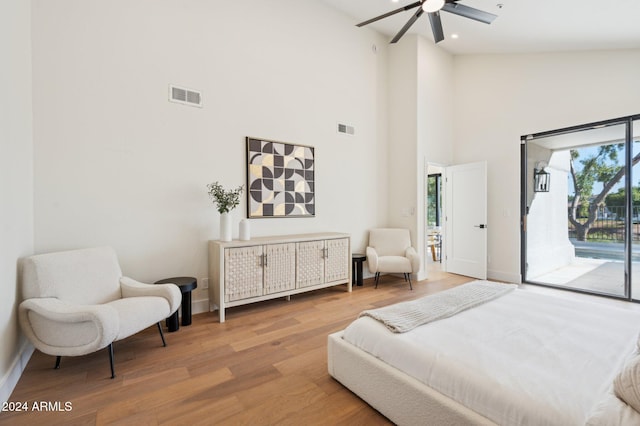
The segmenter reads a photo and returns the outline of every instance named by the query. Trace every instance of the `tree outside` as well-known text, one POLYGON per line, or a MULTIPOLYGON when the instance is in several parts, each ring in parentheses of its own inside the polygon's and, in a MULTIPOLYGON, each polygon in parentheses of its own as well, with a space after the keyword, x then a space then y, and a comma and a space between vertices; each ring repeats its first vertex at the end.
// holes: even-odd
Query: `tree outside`
MULTIPOLYGON (((624 206, 624 188, 618 188, 616 192, 611 192, 621 181, 625 174, 624 159, 624 144, 619 143, 615 144, 603 145, 594 148, 571 149, 570 175, 575 193, 569 197, 569 206, 568 213, 569 221, 576 231, 576 240, 586 242, 590 231, 598 219, 598 209, 604 206, 611 207, 620 205, 624 206)), ((640 189, 634 186, 633 191, 634 205, 637 199, 640 203, 640 189)), ((640 152, 632 158, 632 167, 640 161, 640 152)), ((625 209, 615 209, 619 211, 625 209)))

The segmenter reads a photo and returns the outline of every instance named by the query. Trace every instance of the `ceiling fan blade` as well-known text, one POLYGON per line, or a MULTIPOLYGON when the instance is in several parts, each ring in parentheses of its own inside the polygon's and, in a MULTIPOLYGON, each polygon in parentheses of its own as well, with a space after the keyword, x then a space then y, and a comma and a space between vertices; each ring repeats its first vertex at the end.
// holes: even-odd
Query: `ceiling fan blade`
POLYGON ((376 17, 360 23, 355 26, 361 27, 377 21, 388 17, 401 12, 409 10, 421 5, 422 4, 421 0, 411 4, 397 9, 376 17))
POLYGON ((428 13, 435 44, 445 39, 444 38, 443 29, 439 12, 428 13))
POLYGON ((441 10, 447 11, 447 12, 488 24, 492 23, 495 18, 498 16, 487 12, 486 12, 454 2, 448 2, 443 6, 441 10))
POLYGON ((422 8, 419 8, 417 11, 409 20, 403 27, 390 42, 391 43, 395 43, 400 40, 400 39, 409 29, 415 22, 424 12, 422 8))

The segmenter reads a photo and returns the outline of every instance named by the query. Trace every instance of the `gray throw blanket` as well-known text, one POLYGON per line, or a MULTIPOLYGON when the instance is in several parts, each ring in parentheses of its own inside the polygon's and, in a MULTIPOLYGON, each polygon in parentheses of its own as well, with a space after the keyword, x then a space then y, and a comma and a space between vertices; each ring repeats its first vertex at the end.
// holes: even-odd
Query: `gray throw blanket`
POLYGON ((404 333, 418 326, 452 316, 460 312, 495 299, 517 288, 516 284, 505 284, 486 281, 476 281, 415 300, 399 303, 378 309, 363 311, 359 316, 369 316, 381 322, 394 333, 404 333))

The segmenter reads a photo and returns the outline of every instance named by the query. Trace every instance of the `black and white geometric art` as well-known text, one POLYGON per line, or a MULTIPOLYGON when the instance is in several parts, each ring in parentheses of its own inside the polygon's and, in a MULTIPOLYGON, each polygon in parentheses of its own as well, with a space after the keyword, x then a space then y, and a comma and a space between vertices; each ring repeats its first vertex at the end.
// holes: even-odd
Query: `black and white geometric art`
POLYGON ((315 217, 315 160, 313 147, 271 141, 247 137, 247 214, 248 218, 291 217, 315 217))

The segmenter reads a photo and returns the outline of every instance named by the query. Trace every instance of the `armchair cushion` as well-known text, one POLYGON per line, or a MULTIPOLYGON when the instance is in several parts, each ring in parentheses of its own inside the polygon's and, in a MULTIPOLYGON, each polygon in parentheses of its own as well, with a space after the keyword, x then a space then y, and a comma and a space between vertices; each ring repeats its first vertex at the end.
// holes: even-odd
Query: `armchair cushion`
POLYGON ((169 317, 171 313, 169 304, 165 298, 153 296, 134 297, 124 298, 110 302, 107 306, 115 310, 120 321, 120 325, 115 341, 120 340, 130 336, 156 323, 160 320, 169 317))
POLYGON ((114 249, 108 247, 66 251, 32 256, 24 260, 23 267, 23 285, 22 289, 24 299, 47 297, 56 298, 72 303, 85 304, 100 304, 119 299, 121 295, 119 280, 122 274, 114 249))
POLYGON ((405 252, 405 257, 410 261, 411 265, 411 272, 415 274, 419 271, 420 267, 420 259, 418 254, 416 250, 412 247, 408 247, 405 252))
POLYGON ((367 247, 366 250, 366 255, 368 267, 370 273, 376 273, 378 270, 378 255, 376 250, 372 247, 367 247))
POLYGON ((120 280, 121 289, 123 298, 138 297, 147 297, 152 296, 164 298, 167 302, 169 306, 170 312, 168 316, 175 312, 180 306, 182 298, 180 288, 174 284, 151 284, 143 283, 127 277, 121 277, 120 280))
POLYGON ((107 346, 116 338, 119 328, 119 318, 116 311, 112 307, 105 305, 76 305, 53 298, 34 298, 22 302, 19 307, 20 322, 25 333, 38 349, 45 353, 68 356, 74 356, 94 352, 107 346))
POLYGON ((372 229, 369 234, 369 246, 374 248, 377 252, 378 256, 404 256, 406 248, 411 247, 410 233, 407 229, 381 228, 381 229, 372 229))
POLYGON ((379 259, 377 272, 396 273, 411 273, 412 269, 410 261, 406 257, 402 256, 383 256, 379 258, 379 259))

